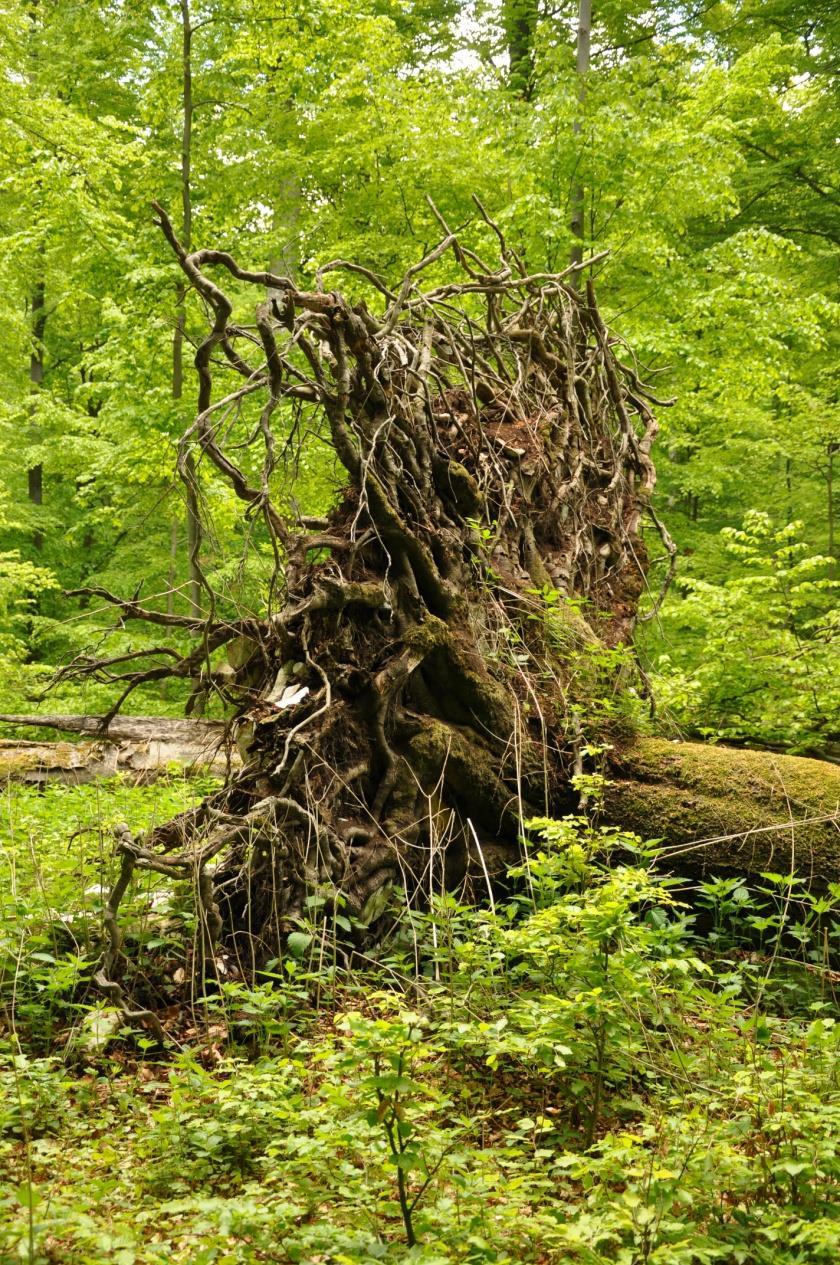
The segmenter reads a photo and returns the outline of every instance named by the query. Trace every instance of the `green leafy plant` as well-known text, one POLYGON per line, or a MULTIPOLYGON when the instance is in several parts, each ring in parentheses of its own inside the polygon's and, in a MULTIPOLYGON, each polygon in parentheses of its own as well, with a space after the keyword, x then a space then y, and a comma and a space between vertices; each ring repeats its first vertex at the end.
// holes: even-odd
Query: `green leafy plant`
POLYGON ((661 705, 679 723, 712 738, 756 740, 800 750, 820 751, 837 728, 840 700, 837 688, 840 648, 835 605, 839 582, 832 577, 833 559, 812 552, 801 536, 801 522, 778 528, 766 513, 748 513, 741 529, 727 528, 720 534, 735 572, 718 583, 692 576, 678 581, 683 600, 671 603, 662 619, 670 641, 678 632, 681 646, 657 657, 653 686, 661 705))

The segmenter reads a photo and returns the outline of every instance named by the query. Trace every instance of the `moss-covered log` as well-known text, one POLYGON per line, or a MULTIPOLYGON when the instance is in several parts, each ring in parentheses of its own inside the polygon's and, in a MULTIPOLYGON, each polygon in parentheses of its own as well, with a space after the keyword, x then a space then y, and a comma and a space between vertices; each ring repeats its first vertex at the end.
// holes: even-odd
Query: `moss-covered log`
POLYGON ((797 874, 820 881, 840 881, 840 765, 769 752, 642 738, 613 758, 605 806, 605 820, 647 838, 661 838, 665 862, 677 870, 723 870, 747 875, 768 871, 797 874))

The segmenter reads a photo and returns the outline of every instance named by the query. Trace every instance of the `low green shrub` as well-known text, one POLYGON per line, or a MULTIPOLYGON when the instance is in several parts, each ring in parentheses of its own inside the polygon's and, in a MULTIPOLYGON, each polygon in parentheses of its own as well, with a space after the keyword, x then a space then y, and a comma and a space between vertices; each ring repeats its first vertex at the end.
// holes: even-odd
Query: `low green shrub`
MULTIPOLYGON (((125 1029, 102 1041, 60 1041, 69 1063, 25 1049, 30 1018, 19 1026, 2 1064, 0 1260, 148 1265, 176 1262, 251 1265, 264 1261, 364 1265, 374 1262, 609 1265, 829 1265, 840 1248, 840 1029, 826 934, 837 893, 812 893, 784 876, 767 874, 757 887, 708 879, 694 892, 657 873, 651 850, 632 837, 571 818, 533 822, 508 893, 489 909, 469 908, 447 895, 397 918, 391 935, 363 959, 324 951, 322 968, 304 952, 252 986, 234 978, 194 1001, 179 1031, 184 1050, 148 1063, 125 1029)), ((316 900, 301 935, 321 944, 341 929, 316 900)), ((21 957, 22 1006, 31 1005, 37 974, 60 964, 21 957)))

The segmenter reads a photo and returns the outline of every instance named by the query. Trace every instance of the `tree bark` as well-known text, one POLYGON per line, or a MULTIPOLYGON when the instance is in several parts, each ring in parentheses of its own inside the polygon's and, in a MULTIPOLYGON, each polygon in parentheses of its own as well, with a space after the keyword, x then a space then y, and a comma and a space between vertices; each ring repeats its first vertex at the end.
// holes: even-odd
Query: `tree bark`
POLYGON ((83 784, 120 775, 138 783, 146 783, 171 772, 174 768, 187 773, 211 773, 223 778, 239 762, 236 753, 232 754, 221 747, 154 738, 147 741, 127 741, 44 742, 20 740, 0 740, 0 782, 10 781, 38 785, 55 782, 74 785, 83 784))
MULTIPOLYGON (((37 248, 38 268, 30 299, 30 321, 31 343, 29 363, 30 401, 30 441, 40 438, 36 431, 38 398, 43 386, 44 370, 44 340, 47 319, 46 300, 46 285, 44 277, 44 245, 42 241, 37 248)), ((30 71, 36 77, 39 67, 38 39, 40 32, 39 0, 31 0, 28 6, 29 26, 29 53, 30 71)), ((30 504, 40 507, 43 502, 43 467, 41 462, 37 462, 27 469, 27 493, 30 504)), ((33 535, 33 544, 39 551, 43 545, 43 533, 37 525, 33 535)), ((40 179, 36 183, 40 197, 40 179)))
POLYGON ((124 716, 120 715, 109 720, 93 715, 34 713, 30 714, 0 714, 0 723, 25 728, 32 727, 49 729, 107 740, 137 742, 161 741, 199 748, 209 748, 220 745, 225 741, 226 727, 223 723, 184 718, 124 716))
POLYGON ((840 880, 840 766, 833 763, 767 752, 641 737, 612 758, 604 812, 605 822, 639 834, 643 839, 662 839, 662 864, 679 872, 729 871, 754 876, 766 870, 784 874, 795 873, 806 879, 832 883, 840 880))
POLYGON ((828 555, 831 560, 830 576, 834 578, 837 568, 837 558, 835 534, 834 472, 834 464, 837 453, 840 449, 840 445, 835 441, 829 441, 827 445, 826 490, 827 523, 828 545, 828 555))
MULTIPOLYGON (((590 67, 590 53, 592 0, 580 0, 578 14, 576 60, 577 88, 579 111, 573 125, 573 132, 578 141, 577 167, 582 163, 581 142, 583 131, 583 116, 587 93, 587 78, 590 67)), ((585 187, 576 170, 572 193, 572 203, 571 230, 576 240, 571 248, 570 263, 579 266, 583 258, 583 246, 585 227, 585 187)))
POLYGON ((72 783, 88 782, 120 773, 143 782, 166 772, 174 765, 191 770, 212 772, 223 778, 242 762, 223 724, 186 719, 157 717, 117 717, 103 728, 102 718, 95 716, 38 713, 0 715, 0 724, 13 725, 19 729, 44 728, 80 735, 94 740, 79 742, 44 742, 16 739, 0 741, 0 779, 37 783, 56 781, 72 783))
MULTIPOLYGON (((190 249, 192 238, 192 139, 194 108, 192 81, 192 48, 193 28, 188 0, 180 0, 182 27, 182 110, 181 189, 182 215, 181 238, 186 249, 190 249)), ((183 465, 187 529, 188 607, 191 616, 200 617, 202 585, 199 559, 202 539, 197 468, 192 451, 188 449, 183 453, 183 465)), ((176 289, 176 319, 173 340, 172 400, 181 400, 183 391, 183 353, 186 323, 186 298, 188 287, 183 281, 176 289)))
MULTIPOLYGON (((43 280, 39 280, 34 287, 30 303, 32 344, 30 355, 29 375, 32 404, 32 413, 35 411, 37 397, 42 387, 44 374, 44 362, 43 341, 46 327, 45 286, 43 280)), ((28 469, 28 494, 30 502, 38 507, 43 504, 43 465, 39 462, 28 469)), ((43 540, 39 531, 36 535, 36 546, 40 547, 43 540)))

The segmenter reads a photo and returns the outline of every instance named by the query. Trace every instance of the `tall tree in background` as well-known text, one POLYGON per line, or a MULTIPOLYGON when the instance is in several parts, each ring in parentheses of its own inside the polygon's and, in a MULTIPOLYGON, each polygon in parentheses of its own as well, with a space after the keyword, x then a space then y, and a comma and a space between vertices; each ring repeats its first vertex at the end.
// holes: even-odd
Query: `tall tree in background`
MULTIPOLYGON (((35 275, 29 300, 29 308, 31 331, 31 344, 29 358, 29 379, 32 398, 32 419, 29 442, 37 445, 38 437, 38 397, 43 383, 45 350, 44 341, 47 321, 45 283, 43 275, 35 275)), ((40 35, 39 29, 40 11, 38 0, 32 0, 29 10, 30 29, 28 69, 30 79, 37 84, 40 35)), ((27 470, 27 492, 31 504, 40 508, 43 502, 43 463, 37 459, 27 470)), ((32 207, 36 228, 39 212, 38 184, 36 180, 36 199, 32 207)), ((42 533, 37 527, 32 537, 36 549, 40 549, 42 542, 42 533)), ((43 256, 43 242, 36 253, 43 256)))
POLYGON ((503 12, 509 67, 509 82, 511 90, 526 101, 530 100, 534 90, 535 82, 537 26, 539 10, 537 0, 505 0, 503 12))
MULTIPOLYGON (((182 218, 181 235, 187 251, 192 248, 192 143, 195 106, 193 92, 193 38, 198 27, 192 23, 189 0, 180 0, 182 47, 182 128, 180 166, 182 218)), ((199 558, 201 543, 201 528, 198 504, 200 496, 196 463, 191 449, 187 449, 184 458, 187 535, 188 595, 190 614, 197 618, 201 611, 201 578, 199 558)), ((172 397, 179 402, 183 392, 183 362, 186 319, 186 285, 179 282, 176 294, 176 313, 173 342, 172 397)))
MULTIPOLYGON (((580 0, 577 22, 576 52, 577 93, 580 112, 574 123, 574 134, 579 141, 584 131, 583 117, 585 106, 587 89, 586 82, 590 67, 590 51, 592 8, 592 0, 580 0)), ((570 260, 574 264, 580 264, 583 257, 583 251, 585 204, 585 187, 576 172, 571 198, 572 205, 571 230, 575 240, 571 250, 570 260)), ((578 161, 582 160, 579 154, 578 161)))

